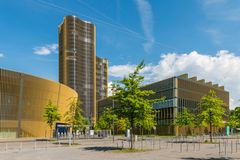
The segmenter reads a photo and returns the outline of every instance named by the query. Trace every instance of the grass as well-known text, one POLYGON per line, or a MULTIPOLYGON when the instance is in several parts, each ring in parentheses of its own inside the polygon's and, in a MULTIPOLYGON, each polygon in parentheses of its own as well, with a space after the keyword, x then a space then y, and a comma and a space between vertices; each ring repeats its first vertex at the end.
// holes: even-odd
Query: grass
POLYGON ((211 142, 207 140, 204 140, 206 141, 202 142, 202 144, 219 144, 219 142, 211 142))
POLYGON ((119 150, 114 150, 111 152, 120 153, 130 153, 143 152, 149 151, 150 150, 142 149, 117 149, 119 150))
MULTIPOLYGON (((67 146, 69 146, 69 143, 68 142, 62 143, 61 141, 60 145, 67 146)), ((77 146, 81 144, 78 143, 71 143, 71 146, 77 146)), ((52 143, 58 145, 60 143, 56 142, 54 143, 52 143)))

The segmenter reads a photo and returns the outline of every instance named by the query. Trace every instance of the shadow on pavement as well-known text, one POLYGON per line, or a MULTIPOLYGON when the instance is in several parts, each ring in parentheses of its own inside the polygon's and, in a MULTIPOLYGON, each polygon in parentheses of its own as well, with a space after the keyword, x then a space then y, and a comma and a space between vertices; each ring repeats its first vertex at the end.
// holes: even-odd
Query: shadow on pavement
POLYGON ((105 151, 103 152, 107 151, 118 150, 120 149, 116 147, 86 147, 83 149, 88 150, 101 151, 105 151))
POLYGON ((234 158, 225 157, 213 158, 199 158, 189 157, 185 157, 180 159, 191 160, 230 160, 234 158))

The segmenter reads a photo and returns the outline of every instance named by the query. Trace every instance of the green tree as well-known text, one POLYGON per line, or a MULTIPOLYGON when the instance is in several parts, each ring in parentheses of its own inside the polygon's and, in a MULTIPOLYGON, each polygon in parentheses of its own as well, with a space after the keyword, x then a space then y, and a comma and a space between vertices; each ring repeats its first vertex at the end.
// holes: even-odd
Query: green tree
POLYGON ((49 126, 50 128, 50 137, 52 137, 52 133, 53 131, 52 129, 53 125, 56 121, 60 121, 61 117, 61 116, 58 110, 58 106, 54 104, 53 104, 50 100, 44 109, 44 116, 43 114, 44 119, 49 126))
POLYGON ((122 132, 123 134, 124 130, 125 132, 128 127, 129 127, 129 123, 127 119, 125 118, 119 118, 116 122, 116 128, 118 132, 122 132))
POLYGON ((72 129, 73 132, 81 129, 84 129, 85 126, 89 124, 88 123, 87 119, 83 117, 82 112, 83 112, 81 108, 81 102, 75 98, 69 103, 69 110, 64 114, 65 122, 69 123, 71 125, 72 129))
POLYGON ((203 122, 203 118, 200 114, 196 114, 198 115, 195 115, 193 125, 194 123, 194 128, 197 128, 199 131, 200 133, 200 129, 204 126, 202 122, 203 122))
POLYGON ((236 128, 240 127, 240 107, 236 107, 231 113, 228 124, 231 126, 229 127, 236 128))
POLYGON ((142 139, 143 141, 143 131, 144 129, 148 131, 151 131, 149 130, 153 129, 154 126, 156 126, 156 121, 154 119, 156 115, 155 116, 155 111, 151 110, 148 111, 152 111, 150 113, 146 112, 142 114, 144 114, 147 116, 141 116, 145 118, 141 119, 140 119, 136 121, 135 122, 135 127, 139 127, 141 131, 142 139))
POLYGON ((100 117, 97 123, 96 127, 100 129, 109 129, 113 130, 115 128, 113 128, 117 121, 117 115, 115 114, 114 113, 112 109, 113 108, 105 108, 102 115, 100 117))
POLYGON ((223 107, 224 104, 222 100, 218 98, 215 92, 216 91, 210 90, 209 93, 201 98, 200 105, 201 112, 199 116, 201 117, 203 125, 208 126, 209 126, 210 130, 210 142, 212 142, 213 126, 218 127, 220 127, 223 123, 223 118, 225 114, 225 110, 223 107))
POLYGON ((143 60, 136 68, 133 73, 131 73, 126 77, 125 77, 121 80, 116 82, 113 86, 116 90, 116 92, 114 96, 113 97, 116 102, 117 102, 117 106, 114 109, 115 113, 120 117, 128 119, 128 120, 130 124, 130 132, 131 150, 133 147, 133 137, 135 133, 135 127, 138 121, 142 120, 146 120, 145 122, 149 122, 148 119, 154 120, 153 119, 148 117, 152 117, 152 103, 158 101, 162 100, 160 99, 147 99, 147 97, 155 93, 151 90, 146 90, 140 89, 140 85, 143 81, 144 79, 145 78, 138 73, 145 67, 143 60))
POLYGON ((177 116, 174 121, 174 123, 175 125, 181 127, 179 128, 183 127, 185 131, 186 136, 187 134, 187 127, 192 127, 194 124, 194 115, 192 113, 191 114, 187 108, 184 108, 183 111, 178 114, 177 115, 177 116))

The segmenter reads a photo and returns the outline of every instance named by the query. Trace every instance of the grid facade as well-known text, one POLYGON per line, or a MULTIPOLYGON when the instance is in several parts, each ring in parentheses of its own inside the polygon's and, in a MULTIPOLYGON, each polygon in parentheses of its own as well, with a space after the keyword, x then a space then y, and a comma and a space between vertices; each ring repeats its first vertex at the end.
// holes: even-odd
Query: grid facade
POLYGON ((96 91, 97 96, 97 100, 100 100, 106 98, 108 95, 108 78, 107 80, 108 74, 108 60, 104 58, 96 57, 96 87, 97 93, 96 91))
POLYGON ((32 137, 45 137, 49 136, 50 130, 43 118, 44 108, 50 100, 59 107, 59 111, 63 117, 69 103, 69 99, 72 98, 77 97, 77 93, 72 89, 64 85, 48 80, 25 74, 7 70, 0 69, 0 138, 32 137))
MULTIPOLYGON (((154 90, 155 94, 148 97, 149 99, 165 97, 165 100, 163 101, 153 103, 153 108, 156 112, 156 116, 155 119, 157 123, 157 130, 158 134, 163 135, 176 135, 183 131, 172 125, 175 117, 180 111, 181 113, 184 107, 188 108, 192 112, 197 114, 199 111, 199 104, 201 99, 204 95, 208 94, 210 90, 214 90, 219 98, 224 102, 224 106, 229 111, 229 92, 225 91, 223 86, 220 87, 216 84, 213 85, 211 82, 205 83, 205 80, 199 80, 195 77, 189 78, 187 74, 186 74, 176 77, 169 78, 158 82, 147 85, 142 87, 142 89, 147 90, 154 90)), ((98 116, 101 114, 105 107, 110 106, 111 104, 110 98, 103 100, 98 102, 98 116)))
POLYGON ((64 84, 72 88, 77 92, 80 99, 82 103, 82 107, 84 116, 90 119, 94 124, 96 117, 96 29, 94 25, 88 22, 81 20, 74 16, 65 16, 63 23, 59 27, 59 82, 64 84))

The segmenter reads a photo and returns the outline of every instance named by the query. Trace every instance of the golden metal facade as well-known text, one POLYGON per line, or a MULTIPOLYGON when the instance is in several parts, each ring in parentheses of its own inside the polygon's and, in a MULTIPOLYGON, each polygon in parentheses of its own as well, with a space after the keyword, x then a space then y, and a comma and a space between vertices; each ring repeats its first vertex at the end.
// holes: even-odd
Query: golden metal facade
POLYGON ((89 118, 93 124, 96 122, 96 104, 98 99, 105 98, 107 95, 107 60, 102 58, 96 57, 96 29, 95 25, 89 22, 84 21, 80 19, 75 16, 65 16, 63 23, 59 27, 59 81, 64 84, 74 89, 78 94, 81 102, 85 117, 89 118))
POLYGON ((43 116, 45 107, 50 100, 59 107, 59 111, 63 117, 64 113, 66 112, 71 98, 77 97, 77 93, 72 89, 66 86, 56 82, 21 73, 0 69, 0 138, 28 137, 47 137, 51 134, 49 128, 45 122, 43 116))
POLYGON ((108 77, 107 79, 108 75, 108 60, 104 58, 96 57, 96 81, 97 97, 97 101, 105 98, 108 96, 108 77))
POLYGON ((65 16, 63 23, 59 27, 59 81, 75 90, 78 94, 82 103, 82 107, 84 112, 84 116, 90 119, 94 123, 96 120, 96 29, 94 25, 88 22, 81 20, 75 16, 65 16))

